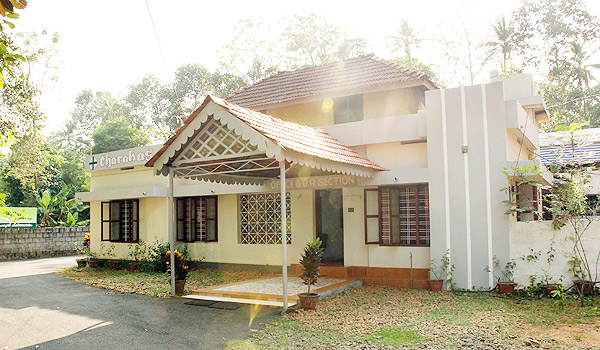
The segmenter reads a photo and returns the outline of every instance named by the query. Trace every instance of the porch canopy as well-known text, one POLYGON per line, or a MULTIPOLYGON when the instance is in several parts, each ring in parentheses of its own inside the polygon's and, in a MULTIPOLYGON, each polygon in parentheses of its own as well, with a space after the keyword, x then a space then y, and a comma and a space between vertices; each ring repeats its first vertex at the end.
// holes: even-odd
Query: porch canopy
MULTIPOLYGON (((196 179, 227 184, 259 185, 270 179, 279 178, 281 186, 282 264, 284 309, 287 308, 287 262, 286 211, 286 177, 296 177, 302 168, 311 168, 311 175, 321 175, 334 173, 365 177, 371 177, 375 172, 387 170, 342 144, 338 140, 319 129, 285 121, 230 103, 222 99, 208 95, 202 105, 186 119, 180 128, 145 165, 154 168, 155 174, 169 176, 169 239, 172 252, 175 244, 174 220, 173 177, 196 179)), ((173 292, 175 275, 172 268, 171 273, 173 292)), ((171 267, 175 256, 171 253, 171 267)))

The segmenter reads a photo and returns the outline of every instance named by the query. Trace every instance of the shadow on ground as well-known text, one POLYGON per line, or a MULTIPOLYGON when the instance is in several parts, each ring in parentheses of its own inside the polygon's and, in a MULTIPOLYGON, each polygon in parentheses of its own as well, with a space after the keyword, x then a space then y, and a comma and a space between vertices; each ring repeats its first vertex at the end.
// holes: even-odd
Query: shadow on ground
POLYGON ((227 306, 213 307, 190 304, 188 299, 176 298, 167 299, 131 294, 124 294, 85 285, 60 277, 53 273, 44 273, 36 275, 4 278, 0 277, 0 348, 16 349, 33 347, 38 344, 39 349, 75 349, 88 348, 121 349, 177 348, 188 349, 223 349, 228 342, 245 338, 249 332, 250 317, 256 315, 251 328, 258 328, 279 313, 276 309, 246 305, 239 308, 227 306))

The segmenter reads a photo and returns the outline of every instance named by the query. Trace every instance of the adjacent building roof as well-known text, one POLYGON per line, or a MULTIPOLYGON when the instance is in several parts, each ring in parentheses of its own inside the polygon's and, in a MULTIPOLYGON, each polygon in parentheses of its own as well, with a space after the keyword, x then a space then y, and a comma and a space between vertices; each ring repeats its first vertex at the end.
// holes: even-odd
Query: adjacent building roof
POLYGON ((213 102, 265 137, 272 141, 282 149, 292 151, 326 160, 378 171, 388 170, 373 162, 344 145, 324 131, 318 128, 303 126, 295 123, 289 122, 242 107, 213 96, 208 95, 202 105, 186 119, 184 123, 177 131, 151 159, 147 162, 145 166, 154 166, 155 162, 159 159, 201 112, 209 102, 213 102))
POLYGON ((600 127, 593 129, 583 129, 572 132, 574 133, 565 132, 540 133, 540 160, 545 165, 553 163, 567 164, 580 163, 600 162, 600 127))
POLYGON ((426 75, 400 66, 392 62, 387 61, 370 54, 337 62, 303 68, 298 70, 282 72, 267 78, 228 97, 227 101, 249 108, 260 106, 264 106, 315 96, 374 86, 414 81, 420 81, 434 88, 435 86, 426 75))

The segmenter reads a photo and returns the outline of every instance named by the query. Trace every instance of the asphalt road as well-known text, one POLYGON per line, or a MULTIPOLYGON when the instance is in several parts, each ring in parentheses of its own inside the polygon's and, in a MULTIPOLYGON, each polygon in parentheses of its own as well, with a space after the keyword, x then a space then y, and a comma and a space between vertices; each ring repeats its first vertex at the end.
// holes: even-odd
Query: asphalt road
MULTIPOLYGON (((179 298, 166 299, 114 292, 89 286, 58 276, 53 272, 63 267, 75 265, 75 257, 54 258, 13 261, 0 261, 0 349, 125 349, 223 349, 229 342, 245 338, 249 331, 251 307, 246 306, 233 310, 213 308, 184 304, 190 300, 179 298)), ((262 308, 250 327, 255 328, 276 315, 276 309, 262 308)), ((222 304, 226 306, 237 304, 222 304)))

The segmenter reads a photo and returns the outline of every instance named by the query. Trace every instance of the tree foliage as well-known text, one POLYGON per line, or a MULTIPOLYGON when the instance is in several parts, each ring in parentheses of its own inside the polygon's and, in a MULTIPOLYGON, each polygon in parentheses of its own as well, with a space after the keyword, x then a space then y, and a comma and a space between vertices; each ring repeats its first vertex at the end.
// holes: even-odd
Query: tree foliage
POLYGON ((96 129, 92 135, 92 137, 94 144, 92 151, 95 154, 142 146, 148 144, 149 140, 148 135, 139 129, 132 128, 124 118, 119 118, 108 121, 96 129))
POLYGON ((600 126, 600 107, 597 96, 600 92, 597 82, 592 86, 591 81, 593 76, 592 71, 597 65, 588 62, 590 55, 600 50, 600 22, 597 17, 588 12, 581 0, 525 0, 520 8, 515 12, 516 24, 516 38, 521 44, 516 48, 525 65, 536 68, 546 74, 540 87, 551 112, 551 123, 547 123, 545 129, 554 129, 558 124, 567 125, 574 122, 588 122, 591 127, 600 126))
POLYGON ((497 62, 500 64, 501 74, 506 75, 511 71, 516 70, 511 62, 511 55, 518 46, 519 44, 516 37, 515 24, 514 19, 510 18, 507 19, 505 15, 501 15, 496 20, 492 26, 493 37, 482 45, 487 49, 488 56, 488 60, 497 62))
POLYGON ((400 23, 396 33, 391 35, 387 35, 388 42, 387 46, 392 49, 396 51, 400 58, 400 52, 404 50, 404 55, 405 59, 409 62, 413 61, 412 53, 414 48, 419 48, 420 43, 424 40, 420 36, 422 31, 415 30, 409 23, 407 19, 402 19, 400 23))

